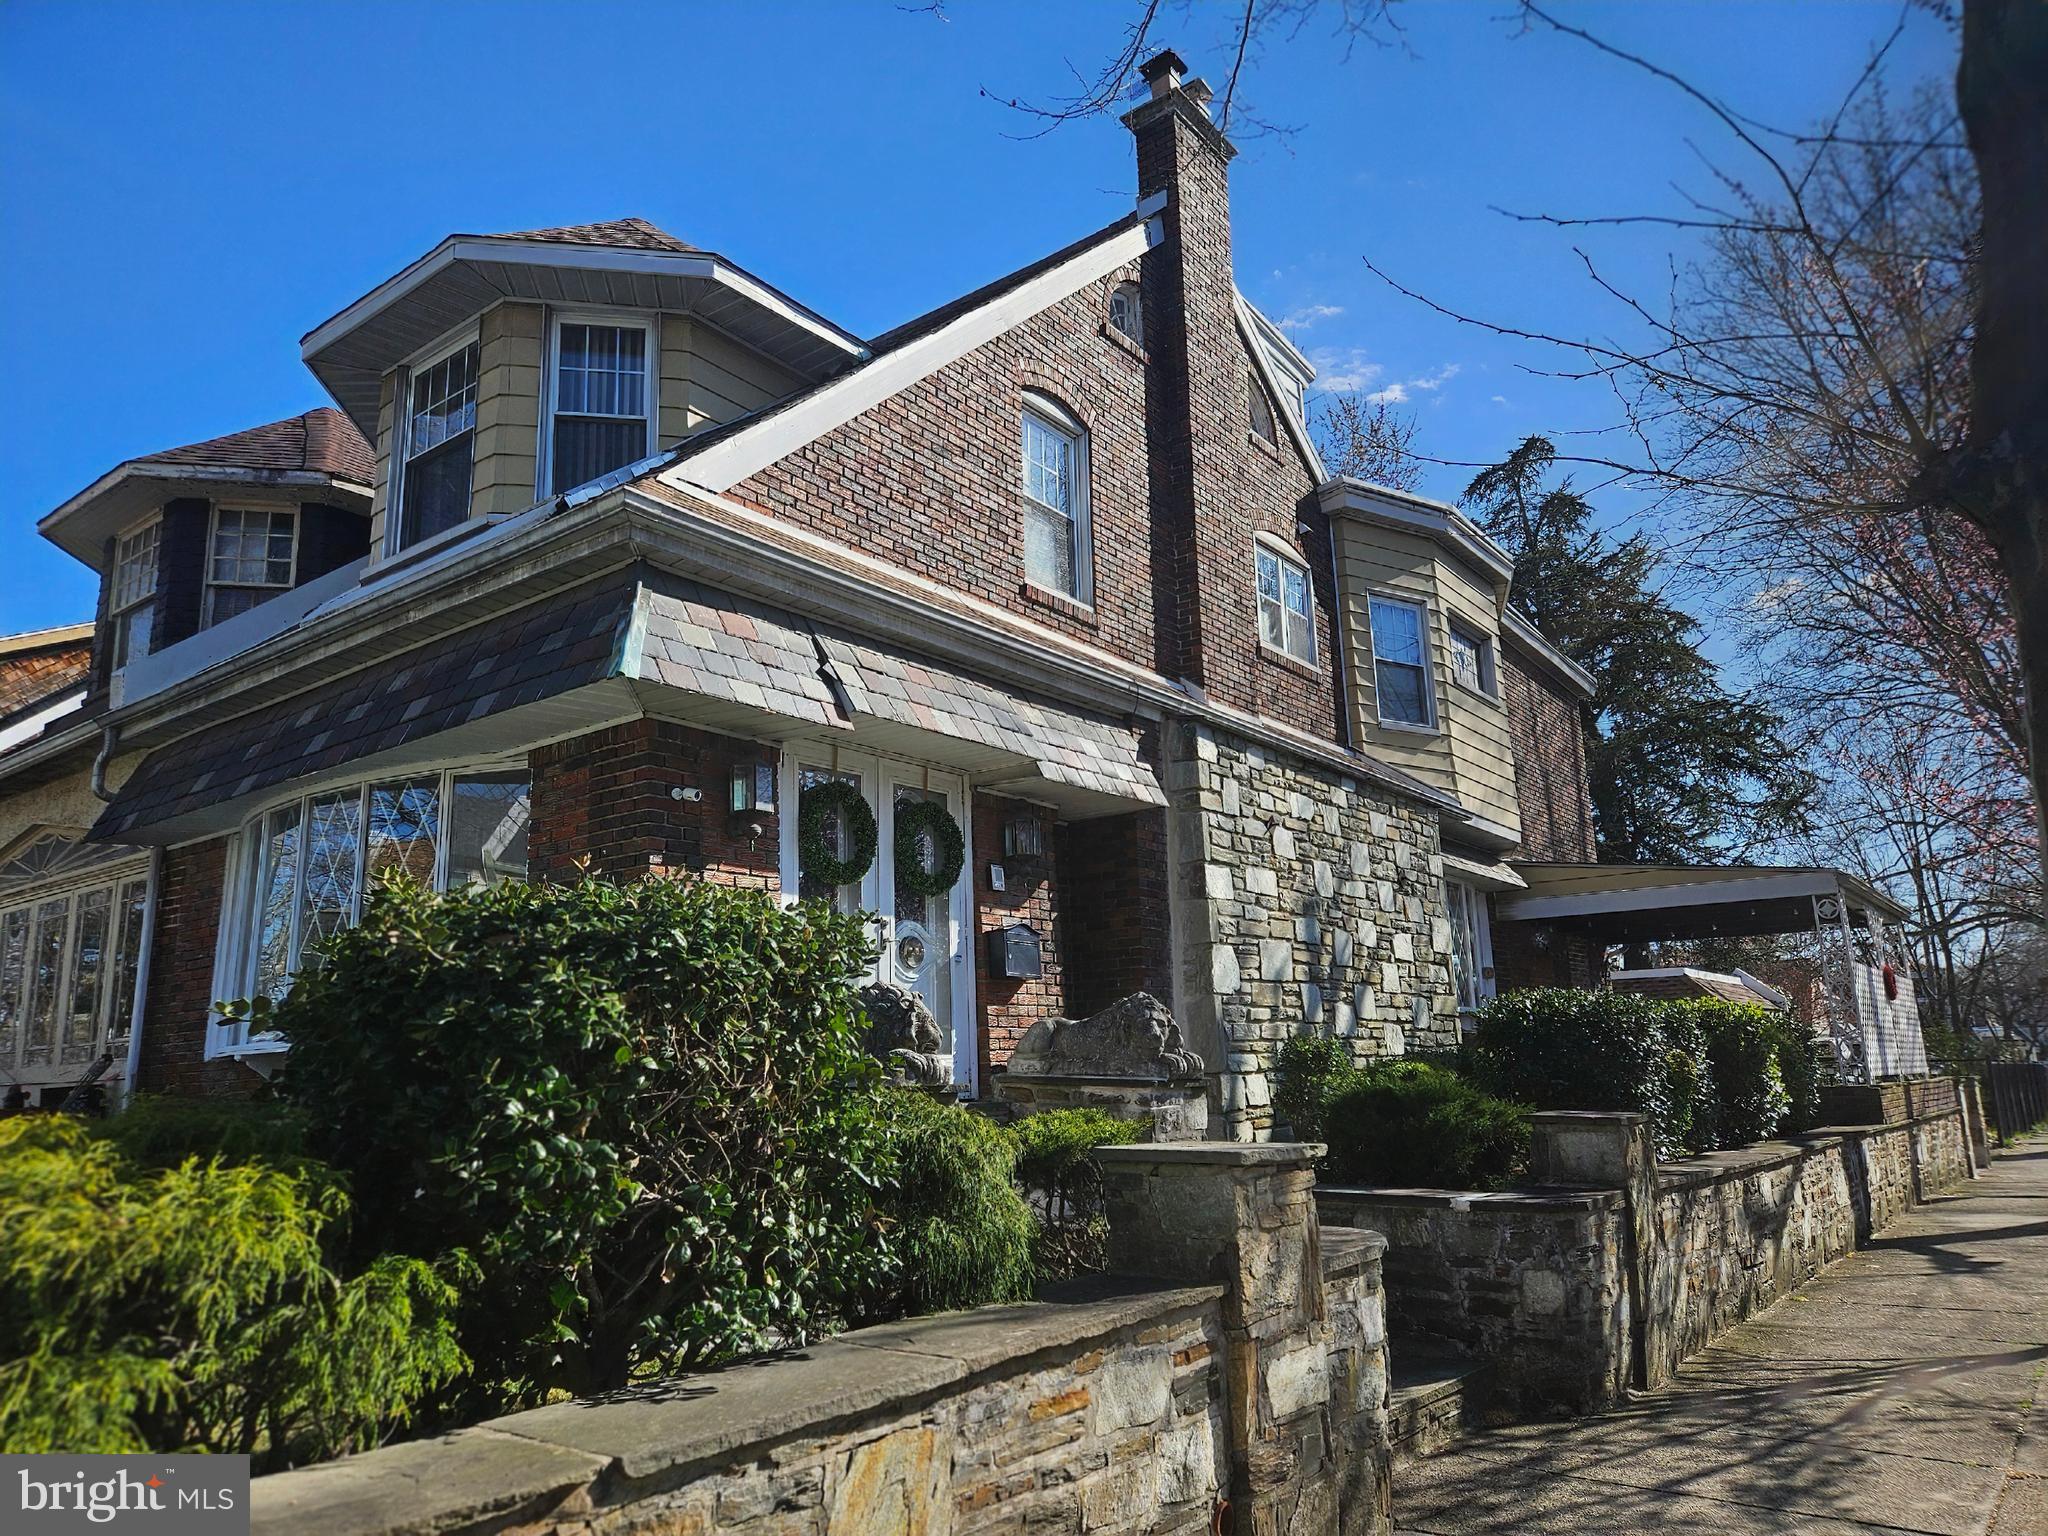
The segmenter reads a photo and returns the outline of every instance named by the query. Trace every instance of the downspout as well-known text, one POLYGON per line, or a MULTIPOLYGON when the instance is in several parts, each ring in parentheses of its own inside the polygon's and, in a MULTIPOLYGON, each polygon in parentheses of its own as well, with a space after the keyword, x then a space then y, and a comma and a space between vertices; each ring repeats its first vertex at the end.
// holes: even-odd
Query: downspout
POLYGON ((139 942, 134 993, 131 1002, 131 1024, 121 1101, 124 1107, 135 1095, 140 1063, 145 1005, 148 989, 164 849, 160 845, 152 849, 146 885, 144 922, 139 942))
POLYGON ((91 791, 101 802, 111 802, 113 794, 106 785, 106 775, 118 741, 118 728, 110 722, 102 725, 100 746, 91 767, 90 784, 91 791))

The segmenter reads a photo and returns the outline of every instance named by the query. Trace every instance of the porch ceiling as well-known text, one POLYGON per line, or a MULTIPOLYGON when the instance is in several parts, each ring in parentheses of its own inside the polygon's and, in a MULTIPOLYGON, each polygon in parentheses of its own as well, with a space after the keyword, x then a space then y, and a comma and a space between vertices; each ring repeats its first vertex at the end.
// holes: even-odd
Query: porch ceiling
POLYGON ((1852 921, 1861 923, 1863 911, 1874 910, 1889 922, 1906 916, 1896 904, 1851 874, 1821 867, 1554 864, 1516 862, 1527 890, 1499 897, 1498 913, 1504 920, 1550 922, 1585 932, 1597 941, 1609 943, 1802 932, 1814 928, 1813 897, 1838 894, 1845 899, 1852 921))

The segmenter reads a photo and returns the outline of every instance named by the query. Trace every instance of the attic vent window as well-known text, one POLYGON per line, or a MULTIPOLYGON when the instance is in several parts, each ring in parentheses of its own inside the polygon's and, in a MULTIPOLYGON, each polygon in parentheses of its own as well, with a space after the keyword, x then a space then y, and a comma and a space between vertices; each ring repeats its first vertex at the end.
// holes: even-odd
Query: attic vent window
POLYGON ((1109 299, 1109 320, 1112 327, 1132 342, 1142 347, 1144 343, 1143 317, 1138 284, 1125 281, 1114 289, 1109 299))
POLYGON ((1252 435, 1267 443, 1274 443, 1276 439, 1276 428, 1272 407, 1263 389, 1255 375, 1247 374, 1247 384, 1249 407, 1249 424, 1252 435))
POLYGON ((641 459, 653 451, 649 365, 652 349, 646 325, 563 320, 556 325, 555 341, 554 410, 551 427, 550 484, 553 494, 565 493, 641 459))

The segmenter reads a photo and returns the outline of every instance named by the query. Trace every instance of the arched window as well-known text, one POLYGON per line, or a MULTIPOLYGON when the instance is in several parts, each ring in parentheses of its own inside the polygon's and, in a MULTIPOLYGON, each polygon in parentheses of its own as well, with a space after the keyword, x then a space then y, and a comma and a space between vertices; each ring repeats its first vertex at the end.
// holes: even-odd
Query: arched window
POLYGON ((1142 347, 1144 343, 1143 319, 1139 288, 1135 282, 1125 282, 1114 288, 1109 301, 1109 319, 1112 326, 1132 342, 1142 347))
POLYGON ((1247 382, 1249 409, 1249 426, 1253 435, 1268 443, 1276 442, 1276 428, 1272 407, 1256 375, 1248 371, 1247 382))

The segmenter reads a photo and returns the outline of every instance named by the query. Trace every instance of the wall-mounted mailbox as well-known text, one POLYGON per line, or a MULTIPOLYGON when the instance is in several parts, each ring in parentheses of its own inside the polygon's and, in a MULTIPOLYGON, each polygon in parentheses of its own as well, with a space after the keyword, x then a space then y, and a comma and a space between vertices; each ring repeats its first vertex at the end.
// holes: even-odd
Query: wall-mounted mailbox
POLYGON ((991 931, 985 936, 987 972, 994 978, 1036 978, 1042 976, 1042 942, 1039 935, 1027 923, 1013 923, 991 931))

